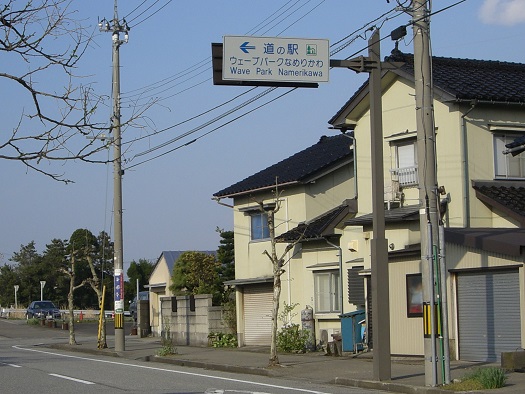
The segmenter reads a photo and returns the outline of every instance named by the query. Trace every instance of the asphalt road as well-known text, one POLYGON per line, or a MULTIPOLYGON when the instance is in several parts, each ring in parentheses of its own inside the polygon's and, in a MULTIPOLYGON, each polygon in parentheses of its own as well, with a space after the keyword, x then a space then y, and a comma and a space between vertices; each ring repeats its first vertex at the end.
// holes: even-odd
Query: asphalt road
MULTIPOLYGON (((263 393, 281 394, 288 393, 378 393, 380 391, 357 389, 260 376, 238 375, 230 373, 212 372, 200 369, 96 355, 50 349, 38 344, 64 343, 69 333, 58 329, 47 329, 40 327, 29 327, 23 322, 0 319, 0 392, 5 393, 90 393, 101 392, 120 393, 206 393, 210 394, 263 393)), ((84 324, 78 324, 77 334, 80 338, 85 335, 96 335, 96 324, 84 324)))

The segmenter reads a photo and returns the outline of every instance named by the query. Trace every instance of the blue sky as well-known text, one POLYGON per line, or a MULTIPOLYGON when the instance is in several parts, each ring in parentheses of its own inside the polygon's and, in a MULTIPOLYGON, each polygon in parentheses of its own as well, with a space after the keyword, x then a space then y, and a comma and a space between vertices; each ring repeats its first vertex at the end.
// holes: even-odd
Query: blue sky
MULTIPOLYGON (((218 87, 211 82, 211 42, 221 42, 224 35, 312 38, 328 39, 331 45, 396 7, 396 0, 350 1, 346 0, 246 1, 218 1, 120 0, 119 17, 126 17, 131 27, 129 43, 121 47, 121 83, 123 119, 130 116, 132 102, 145 103, 149 98, 158 100, 138 127, 128 127, 123 131, 124 153, 127 168, 123 180, 124 263, 143 258, 155 260, 163 250, 215 250, 220 242, 215 228, 233 229, 232 211, 211 201, 212 194, 316 142, 324 134, 332 134, 327 122, 367 77, 342 69, 330 70, 330 81, 315 89, 298 89, 237 120, 232 119, 290 90, 282 87, 251 104, 245 102, 267 88, 218 87), (192 134, 148 155, 139 155, 147 150, 172 140, 188 132, 192 134), (180 123, 166 131, 147 138, 136 139, 180 123), (241 110, 225 114, 243 102, 241 110), (197 137, 196 143, 175 149, 197 137)), ((40 163, 43 168, 64 173, 76 183, 64 185, 27 169, 20 163, 1 160, 0 165, 0 207, 1 213, 0 262, 5 263, 20 247, 34 240, 39 251, 54 238, 68 239, 76 228, 87 228, 96 234, 102 230, 112 233, 112 167, 80 163, 40 163)), ((525 0, 468 0, 431 17, 432 52, 437 56, 525 62, 523 43, 525 20, 525 0)), ((95 29, 99 18, 112 18, 114 0, 73 0, 71 6, 76 16, 95 31, 95 37, 77 71, 101 95, 111 95, 111 35, 95 29)), ((0 137, 16 123, 25 99, 21 91, 11 90, 0 80, 0 137)), ((399 11, 377 21, 383 38, 395 28, 410 21, 410 15, 399 11)), ((359 30, 360 37, 332 57, 338 60, 363 53, 370 32, 359 30)), ((436 12, 459 1, 435 0, 432 6, 436 12)), ((413 52, 410 30, 398 49, 413 52)), ((382 57, 393 49, 394 43, 388 38, 382 41, 382 57)), ((100 107, 98 117, 102 122, 110 117, 109 105, 100 107)), ((53 80, 42 80, 41 86, 52 87, 53 80)))

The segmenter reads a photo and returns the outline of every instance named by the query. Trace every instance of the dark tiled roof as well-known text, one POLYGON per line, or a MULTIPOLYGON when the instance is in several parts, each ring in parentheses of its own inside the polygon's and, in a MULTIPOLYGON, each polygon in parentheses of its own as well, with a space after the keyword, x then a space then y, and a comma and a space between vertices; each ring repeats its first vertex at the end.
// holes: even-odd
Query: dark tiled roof
MULTIPOLYGON (((432 64, 433 84, 452 95, 458 100, 470 100, 475 99, 485 101, 525 103, 525 64, 496 61, 433 57, 432 64)), ((400 61, 406 62, 401 69, 414 77, 414 59, 412 54, 405 54, 398 52, 385 60, 400 61)))
POLYGON ((271 188, 275 186, 277 176, 279 185, 293 183, 300 183, 312 178, 317 174, 323 171, 336 166, 352 159, 353 152, 348 148, 352 144, 352 140, 342 135, 324 136, 320 138, 319 142, 312 146, 299 152, 288 158, 261 171, 214 194, 215 197, 226 197, 238 194, 246 194, 254 190, 264 188, 271 188))
MULTIPOLYGON (((419 206, 405 206, 407 207, 394 208, 389 210, 385 210, 385 223, 419 220, 419 206)), ((346 226, 367 225, 371 225, 373 221, 373 214, 369 213, 349 220, 344 223, 346 226)))
MULTIPOLYGON (((432 62, 433 85, 436 90, 440 90, 449 95, 449 99, 460 101, 465 100, 469 101, 474 100, 508 103, 525 103, 525 64, 497 61, 433 57, 432 62)), ((400 69, 391 71, 410 80, 414 80, 414 55, 397 52, 386 58, 385 61, 402 62, 406 63, 400 69)), ((361 96, 368 91, 368 81, 366 81, 340 110, 327 122, 333 124, 358 96, 361 96)))
POLYGON ((525 249, 525 229, 511 228, 445 228, 445 241, 449 243, 457 244, 486 251, 504 254, 514 256, 520 256, 525 249))
POLYGON ((473 181, 472 185, 476 193, 476 197, 487 204, 501 210, 519 222, 523 228, 525 225, 525 181, 473 181))
POLYGON ((343 204, 308 222, 299 224, 297 227, 282 234, 276 238, 277 242, 292 242, 297 240, 301 237, 306 240, 318 239, 328 235, 333 235, 335 227, 349 214, 356 212, 357 204, 356 200, 346 200, 343 204))

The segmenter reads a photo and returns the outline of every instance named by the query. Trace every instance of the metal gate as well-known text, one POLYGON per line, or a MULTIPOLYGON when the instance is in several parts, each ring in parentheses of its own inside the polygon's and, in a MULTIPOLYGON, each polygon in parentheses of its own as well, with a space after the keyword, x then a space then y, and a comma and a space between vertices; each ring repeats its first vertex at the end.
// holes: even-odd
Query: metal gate
POLYGON ((266 285, 256 285, 246 286, 244 292, 244 308, 245 330, 245 345, 271 345, 271 331, 272 325, 271 314, 272 308, 273 286, 265 284, 266 285))
POLYGON ((509 270, 466 272, 457 273, 457 293, 459 344, 459 356, 460 360, 477 361, 488 361, 492 362, 499 361, 502 351, 513 351, 521 347, 520 296, 518 269, 507 269, 509 270))

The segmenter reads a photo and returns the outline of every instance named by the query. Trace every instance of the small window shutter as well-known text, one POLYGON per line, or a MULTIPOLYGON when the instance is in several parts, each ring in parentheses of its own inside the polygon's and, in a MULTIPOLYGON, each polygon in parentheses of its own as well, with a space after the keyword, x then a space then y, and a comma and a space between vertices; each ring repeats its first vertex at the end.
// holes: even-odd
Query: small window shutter
POLYGON ((355 266, 348 270, 348 302, 359 306, 365 304, 364 279, 363 277, 359 276, 359 271, 363 270, 365 266, 355 266))

